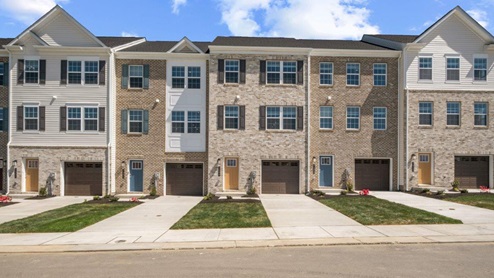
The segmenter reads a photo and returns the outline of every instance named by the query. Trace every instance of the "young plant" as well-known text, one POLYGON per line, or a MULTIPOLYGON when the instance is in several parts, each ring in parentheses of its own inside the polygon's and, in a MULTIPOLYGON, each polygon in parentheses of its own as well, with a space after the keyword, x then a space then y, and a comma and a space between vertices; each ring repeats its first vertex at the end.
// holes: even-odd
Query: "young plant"
POLYGON ((445 193, 445 191, 443 190, 438 190, 436 194, 437 195, 444 195, 445 193))
POLYGON ((157 194, 156 186, 153 185, 151 188, 150 193, 149 195, 152 196, 156 196, 157 194))
POLYGON ((96 201, 101 199, 100 196, 96 195, 94 197, 93 195, 93 200, 95 200, 96 201))
POLYGON ((457 192, 461 191, 460 190, 459 188, 460 186, 460 182, 456 179, 451 183, 452 189, 452 191, 457 192))
POLYGON ((466 189, 460 189, 460 193, 468 193, 468 190, 466 189))
POLYGON ((350 180, 346 182, 346 186, 347 190, 349 193, 353 193, 354 191, 354 185, 352 181, 350 180))
POLYGON ((48 195, 46 187, 41 187, 39 190, 39 196, 42 197, 46 197, 48 195))
POLYGON ((212 193, 210 192, 205 196, 204 196, 203 200, 211 200, 216 196, 212 193))
POLYGON ((341 192, 340 190, 340 195, 347 195, 348 191, 344 190, 342 190, 341 192))

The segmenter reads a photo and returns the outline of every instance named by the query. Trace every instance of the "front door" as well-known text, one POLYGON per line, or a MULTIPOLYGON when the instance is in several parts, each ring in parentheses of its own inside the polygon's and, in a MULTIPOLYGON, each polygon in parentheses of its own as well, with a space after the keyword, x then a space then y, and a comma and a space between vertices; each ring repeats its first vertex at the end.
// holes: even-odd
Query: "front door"
POLYGON ((321 156, 320 159, 320 171, 319 182, 319 186, 333 186, 333 157, 329 156, 321 156))
POLYGON ((238 159, 236 158, 225 158, 225 189, 228 190, 238 190, 239 188, 239 170, 238 159))
POLYGON ((418 178, 418 183, 420 184, 431 185, 431 154, 429 153, 420 153, 419 156, 418 178))
POLYGON ((130 186, 129 191, 134 192, 142 192, 143 190, 143 161, 141 160, 131 160, 130 163, 130 172, 129 170, 130 176, 130 182, 129 180, 130 186))
POLYGON ((39 164, 37 159, 30 159, 26 160, 26 191, 29 192, 37 192, 38 190, 38 175, 39 171, 38 168, 38 164, 39 164))

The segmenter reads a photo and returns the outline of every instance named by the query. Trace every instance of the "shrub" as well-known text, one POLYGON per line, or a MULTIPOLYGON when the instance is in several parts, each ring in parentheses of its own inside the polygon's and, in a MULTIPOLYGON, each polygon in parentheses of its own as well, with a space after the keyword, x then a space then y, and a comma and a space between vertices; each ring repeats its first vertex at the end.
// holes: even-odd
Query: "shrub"
POLYGON ((341 192, 340 190, 340 195, 347 195, 348 192, 346 190, 342 190, 341 192))
POLYGON ((326 194, 320 190, 311 190, 310 193, 311 195, 316 196, 325 196, 326 194))
POLYGON ((462 189, 461 188, 460 193, 468 193, 468 190, 466 189, 462 189))
POLYGON ((444 195, 445 193, 445 191, 443 190, 438 190, 436 194, 437 195, 444 195))
POLYGON ((151 188, 150 193, 149 195, 152 196, 156 196, 157 194, 156 186, 153 185, 151 188))
POLYGON ((247 191, 247 195, 254 195, 256 194, 256 190, 255 186, 250 187, 247 191))
POLYGON ((423 189, 422 189, 420 193, 425 194, 430 193, 430 189, 429 188, 425 188, 423 189))
POLYGON ((39 196, 42 197, 46 197, 48 195, 46 187, 41 187, 39 190, 39 196))
POLYGON ((233 199, 232 196, 228 196, 226 197, 228 200, 233 199))
POLYGON ((114 196, 110 196, 109 199, 110 202, 116 202, 120 199, 118 197, 114 196))
POLYGON ((459 186, 460 186, 460 182, 456 179, 451 183, 452 189, 453 191, 458 192, 460 191, 459 186))
POLYGON ((354 185, 352 181, 347 181, 346 183, 347 191, 351 193, 352 192, 354 192, 354 185))
POLYGON ((94 197, 93 195, 93 200, 100 200, 101 199, 100 196, 96 195, 94 197))
POLYGON ((205 196, 204 196, 203 200, 211 200, 216 196, 212 193, 210 192, 205 196))

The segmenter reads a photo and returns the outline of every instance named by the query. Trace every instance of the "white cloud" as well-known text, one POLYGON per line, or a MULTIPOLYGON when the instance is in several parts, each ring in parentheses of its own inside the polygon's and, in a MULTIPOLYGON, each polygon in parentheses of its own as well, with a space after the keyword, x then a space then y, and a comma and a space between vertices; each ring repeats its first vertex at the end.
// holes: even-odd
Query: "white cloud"
POLYGON ((174 14, 178 14, 180 10, 179 11, 180 6, 184 6, 187 2, 187 0, 172 0, 172 11, 174 14))
POLYGON ((489 24, 488 16, 486 11, 477 9, 472 9, 467 11, 467 13, 471 16, 481 25, 486 29, 489 24))
POLYGON ((122 38, 123 37, 139 37, 136 33, 123 31, 121 33, 122 38))
POLYGON ((29 25, 36 21, 39 17, 43 15, 55 6, 56 4, 67 3, 70 1, 68 0, 0 0, 0 10, 7 12, 7 14, 16 20, 24 23, 29 25))
POLYGON ((280 36, 300 38, 341 39, 359 39, 365 33, 379 33, 379 27, 369 23, 370 11, 366 8, 367 0, 313 0, 309 1, 303 0, 219 0, 222 16, 222 21, 226 24, 233 35, 248 36, 280 36))

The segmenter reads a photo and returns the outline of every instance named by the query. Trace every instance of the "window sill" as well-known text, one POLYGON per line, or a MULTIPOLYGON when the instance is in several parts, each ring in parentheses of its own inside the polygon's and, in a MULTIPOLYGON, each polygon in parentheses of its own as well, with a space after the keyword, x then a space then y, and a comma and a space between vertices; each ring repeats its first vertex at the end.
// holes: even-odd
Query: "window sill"
POLYGON ((223 86, 228 87, 238 87, 242 84, 238 83, 223 83, 223 86))
POLYGON ((239 129, 223 129, 223 133, 224 132, 236 133, 240 131, 239 129))
POLYGON ((484 85, 488 84, 487 80, 483 81, 473 81, 472 84, 475 85, 484 85))
POLYGON ((351 85, 347 84, 346 87, 351 88, 359 88, 362 86, 360 85, 351 85))
POLYGON ((419 80, 416 82, 420 83, 427 84, 431 84, 435 83, 431 80, 419 80))
POLYGON ((373 87, 385 88, 389 86, 387 84, 385 85, 373 85, 373 87))
POLYGON ((295 87, 302 86, 304 85, 294 84, 263 84, 263 86, 270 87, 295 87))
POLYGON ((333 130, 335 129, 319 129, 319 132, 330 132, 330 133, 335 131, 333 130))
POLYGON ((477 130, 485 130, 490 129, 486 126, 474 126, 474 128, 472 129, 477 130))
POLYGON ((21 132, 24 134, 39 134, 42 133, 38 130, 36 130, 28 131, 30 130, 25 130, 21 132))
POLYGON ((62 84, 59 86, 70 88, 70 87, 79 88, 83 88, 81 87, 88 88, 98 88, 101 86, 98 84, 87 84, 89 85, 81 84, 62 84))
POLYGON ((446 129, 450 129, 454 130, 461 129, 461 126, 448 126, 447 124, 446 129))
POLYGON ((142 88, 129 88, 131 87, 127 88, 127 90, 134 91, 142 91, 146 89, 142 88))
POLYGON ((40 87, 41 85, 42 84, 37 84, 31 83, 33 84, 29 83, 25 83, 20 86, 31 87, 40 87))
POLYGON ((346 132, 360 132, 360 129, 346 129, 346 132))
POLYGON ((144 135, 145 134, 139 133, 126 133, 128 134, 124 134, 128 137, 140 137, 144 135))
POLYGON ((334 87, 334 84, 319 84, 319 88, 330 88, 334 87))
POLYGON ((431 129, 434 127, 432 125, 428 126, 423 125, 419 125, 418 128, 421 129, 431 129))
POLYGON ((265 131, 268 133, 295 133, 298 131, 296 130, 280 130, 266 129, 265 131))
POLYGON ((69 134, 82 135, 98 135, 103 133, 97 132, 93 132, 95 131, 90 132, 82 131, 66 131, 65 134, 69 134))
POLYGON ((444 84, 460 84, 462 83, 458 80, 448 80, 444 82, 446 83, 444 84))

